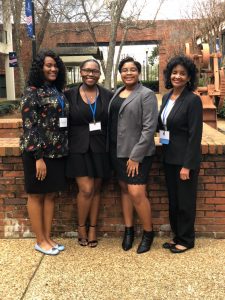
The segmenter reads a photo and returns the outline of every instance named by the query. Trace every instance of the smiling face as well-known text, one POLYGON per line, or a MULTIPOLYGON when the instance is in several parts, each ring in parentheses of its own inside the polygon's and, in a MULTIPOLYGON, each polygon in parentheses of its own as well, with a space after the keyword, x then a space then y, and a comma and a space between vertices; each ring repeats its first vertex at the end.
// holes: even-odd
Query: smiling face
POLYGON ((128 86, 132 86, 136 84, 139 80, 139 72, 136 66, 133 62, 125 62, 121 69, 121 78, 124 84, 128 86))
POLYGON ((45 81, 51 83, 55 81, 57 77, 59 69, 58 68, 56 62, 52 57, 46 56, 44 61, 43 70, 44 75, 45 79, 45 81))
POLYGON ((180 65, 176 65, 172 70, 170 77, 171 83, 174 89, 183 89, 186 85, 189 80, 190 80, 190 76, 188 74, 187 70, 184 66, 180 65))
POLYGON ((81 77, 82 77, 82 81, 88 86, 94 86, 98 81, 100 77, 101 73, 99 67, 97 63, 93 61, 90 61, 86 62, 80 71, 81 77))

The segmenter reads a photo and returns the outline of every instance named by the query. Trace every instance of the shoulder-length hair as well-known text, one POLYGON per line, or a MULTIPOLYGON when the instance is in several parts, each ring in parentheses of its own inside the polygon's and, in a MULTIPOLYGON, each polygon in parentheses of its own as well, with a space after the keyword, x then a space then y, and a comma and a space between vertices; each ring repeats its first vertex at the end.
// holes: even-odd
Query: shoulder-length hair
POLYGON ((45 79, 43 71, 44 61, 46 57, 50 57, 54 59, 58 68, 58 74, 56 80, 54 81, 54 85, 55 85, 57 89, 62 90, 64 87, 66 83, 66 69, 64 64, 60 57, 54 52, 54 51, 46 49, 48 50, 41 50, 36 57, 32 63, 29 74, 27 83, 29 87, 30 86, 40 87, 44 85, 45 81, 45 79))
POLYGON ((165 88, 170 89, 173 87, 170 79, 172 71, 177 65, 182 65, 187 71, 188 75, 190 78, 190 79, 186 86, 187 86, 188 89, 192 91, 196 89, 198 82, 198 70, 196 66, 192 60, 186 56, 182 55, 178 55, 170 59, 164 71, 164 76, 165 88))

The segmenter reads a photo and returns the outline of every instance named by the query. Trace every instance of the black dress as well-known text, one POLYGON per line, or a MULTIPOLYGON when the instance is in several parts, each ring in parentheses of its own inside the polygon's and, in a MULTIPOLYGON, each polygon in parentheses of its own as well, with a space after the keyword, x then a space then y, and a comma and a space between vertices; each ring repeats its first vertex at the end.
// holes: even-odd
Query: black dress
MULTIPOLYGON (((106 137, 101 130, 93 131, 88 130, 82 138, 89 141, 89 145, 87 151, 80 153, 78 146, 76 150, 71 152, 67 158, 66 171, 66 175, 68 178, 83 177, 87 176, 94 178, 109 178, 111 174, 109 159, 109 155, 106 151, 106 137), (99 151, 95 151, 95 147, 97 147, 99 151)), ((70 124, 72 124, 70 129, 71 133, 76 132, 83 126, 89 125, 88 124, 93 122, 93 116, 89 104, 85 103, 82 99, 79 92, 77 95, 77 105, 78 109, 71 110, 70 115, 70 124)), ((96 116, 96 122, 101 122, 103 117, 106 117, 103 112, 102 107, 101 94, 97 97, 96 116)), ((70 140, 70 149, 74 148, 70 140)), ((94 103, 91 105, 94 106, 94 103)))
POLYGON ((150 156, 145 156, 143 160, 139 165, 139 174, 132 177, 128 177, 127 172, 127 165, 128 157, 124 158, 117 158, 117 127, 119 111, 121 106, 123 102, 126 98, 122 98, 118 95, 113 101, 110 108, 109 126, 110 156, 110 160, 112 167, 116 173, 117 179, 123 181, 129 184, 146 184, 148 179, 148 175, 151 167, 153 158, 150 156))
POLYGON ((68 127, 59 127, 59 117, 68 117, 69 113, 69 103, 62 93, 51 86, 43 85, 45 86, 38 88, 28 86, 21 101, 21 108, 23 124, 23 133, 20 139, 20 148, 22 152, 23 165, 24 169, 25 189, 28 194, 40 194, 51 193, 61 191, 66 189, 65 164, 65 158, 68 154, 68 127), (36 178, 36 160, 40 159, 42 157, 46 165, 47 171, 45 179, 41 181, 36 178), (58 99, 59 95, 64 104, 63 108, 58 99))

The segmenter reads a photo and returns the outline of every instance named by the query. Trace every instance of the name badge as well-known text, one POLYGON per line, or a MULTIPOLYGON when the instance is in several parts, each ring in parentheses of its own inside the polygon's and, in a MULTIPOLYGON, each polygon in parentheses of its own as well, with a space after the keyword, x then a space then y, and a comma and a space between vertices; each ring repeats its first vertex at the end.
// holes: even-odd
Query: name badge
POLYGON ((159 138, 160 138, 159 140, 161 144, 169 144, 170 136, 169 131, 161 130, 159 132, 159 138))
POLYGON ((94 123, 89 123, 89 131, 92 131, 101 130, 101 122, 98 122, 94 123))
POLYGON ((59 117, 59 127, 62 128, 68 127, 67 126, 67 118, 65 118, 61 117, 60 119, 59 117))

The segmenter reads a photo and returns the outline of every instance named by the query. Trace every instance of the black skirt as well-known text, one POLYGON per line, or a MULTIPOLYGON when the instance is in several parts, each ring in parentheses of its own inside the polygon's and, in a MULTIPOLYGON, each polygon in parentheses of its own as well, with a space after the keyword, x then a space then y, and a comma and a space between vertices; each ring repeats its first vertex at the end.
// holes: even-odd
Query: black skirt
POLYGON ((116 148, 115 147, 111 147, 110 152, 110 158, 111 164, 116 174, 117 179, 125 182, 128 184, 134 184, 132 185, 139 184, 147 184, 149 172, 150 171, 153 159, 153 156, 146 156, 140 164, 139 162, 139 173, 133 177, 128 177, 127 172, 127 160, 130 158, 117 158, 116 148))
POLYGON ((90 150, 89 148, 88 152, 84 153, 74 153, 69 155, 67 159, 66 168, 66 175, 68 178, 85 177, 87 176, 93 178, 98 178, 107 179, 111 176, 111 172, 109 158, 109 154, 107 153, 95 153, 90 150))
POLYGON ((46 164, 47 170, 46 178, 42 181, 36 178, 36 161, 32 153, 27 152, 23 152, 22 157, 23 161, 24 173, 25 185, 25 189, 28 194, 43 194, 57 192, 65 190, 67 186, 65 174, 65 157, 59 158, 43 158, 46 164))

